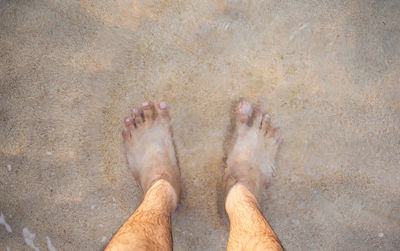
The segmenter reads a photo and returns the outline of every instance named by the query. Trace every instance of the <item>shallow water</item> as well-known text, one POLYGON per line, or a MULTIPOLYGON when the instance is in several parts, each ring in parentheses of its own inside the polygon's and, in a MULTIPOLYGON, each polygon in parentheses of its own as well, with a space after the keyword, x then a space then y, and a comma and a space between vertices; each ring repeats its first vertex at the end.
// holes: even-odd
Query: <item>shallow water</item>
POLYGON ((229 230, 219 211, 217 187, 223 170, 224 146, 231 127, 232 107, 241 97, 271 113, 273 123, 281 128, 284 141, 279 157, 279 169, 265 195, 263 211, 287 250, 373 249, 392 250, 400 248, 400 174, 400 85, 400 1, 162 1, 41 1, 0 1, 0 93, 1 97, 0 128, 0 210, 13 232, 0 225, 0 246, 14 250, 28 249, 23 233, 24 227, 34 234, 33 245, 45 250, 49 242, 58 250, 100 250, 139 204, 142 196, 127 168, 122 149, 122 122, 130 107, 147 100, 166 100, 171 106, 172 125, 183 179, 183 202, 173 222, 174 250, 224 250, 229 230))

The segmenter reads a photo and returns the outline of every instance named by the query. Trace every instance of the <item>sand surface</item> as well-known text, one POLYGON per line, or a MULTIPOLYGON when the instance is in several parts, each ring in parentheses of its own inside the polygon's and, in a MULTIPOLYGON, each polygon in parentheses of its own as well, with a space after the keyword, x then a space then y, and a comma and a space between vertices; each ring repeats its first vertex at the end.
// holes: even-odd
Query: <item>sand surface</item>
POLYGON ((279 157, 279 168, 271 186, 266 191, 263 212, 287 250, 400 250, 400 0, 374 1, 240 1, 191 1, 91 0, 69 1, 53 0, 13 1, 1 0, 0 5, 0 197, 0 250, 25 250, 55 248, 59 250, 101 250, 118 228, 140 203, 142 195, 127 167, 122 147, 122 122, 131 107, 147 100, 159 101, 163 99, 170 103, 173 129, 183 180, 183 202, 173 222, 174 250, 225 250, 229 230, 218 208, 218 184, 223 171, 224 143, 231 127, 232 107, 241 97, 270 113, 274 124, 280 127, 284 140, 279 157))

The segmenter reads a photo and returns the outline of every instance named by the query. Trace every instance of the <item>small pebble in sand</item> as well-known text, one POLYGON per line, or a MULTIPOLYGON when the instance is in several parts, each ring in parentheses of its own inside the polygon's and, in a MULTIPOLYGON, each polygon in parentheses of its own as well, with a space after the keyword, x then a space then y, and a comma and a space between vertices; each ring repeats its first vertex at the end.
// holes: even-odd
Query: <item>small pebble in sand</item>
POLYGON ((379 237, 381 238, 385 236, 384 235, 383 233, 379 233, 378 236, 379 237))
POLYGON ((7 167, 8 171, 11 171, 12 169, 10 164, 8 164, 7 167))
POLYGON ((104 236, 103 236, 101 240, 101 242, 105 242, 107 238, 104 236))
POLYGON ((89 208, 94 209, 95 207, 95 205, 91 205, 91 207, 89 208))
POLYGON ((103 224, 99 224, 99 227, 103 227, 103 224))
POLYGON ((48 151, 47 150, 46 155, 50 156, 51 154, 52 156, 52 152, 48 151))

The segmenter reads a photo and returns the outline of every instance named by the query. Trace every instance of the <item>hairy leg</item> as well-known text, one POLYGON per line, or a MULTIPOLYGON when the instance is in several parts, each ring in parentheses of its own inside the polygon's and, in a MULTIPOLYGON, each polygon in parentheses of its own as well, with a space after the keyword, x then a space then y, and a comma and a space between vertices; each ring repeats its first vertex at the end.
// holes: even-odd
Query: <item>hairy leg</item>
POLYGON ((172 250, 171 221, 170 222, 171 214, 176 206, 177 200, 175 192, 172 186, 166 180, 158 180, 147 192, 143 201, 137 209, 115 234, 105 250, 172 250))
POLYGON ((259 210, 258 205, 262 192, 270 181, 275 168, 275 159, 277 151, 281 141, 278 135, 278 128, 275 128, 270 125, 270 116, 262 114, 258 108, 254 109, 246 102, 241 102, 236 109, 236 126, 233 146, 228 156, 224 178, 226 199, 225 200, 225 208, 229 218, 230 224, 230 233, 227 248, 229 250, 282 250, 281 244, 270 226, 259 210))
POLYGON ((226 199, 226 210, 229 217, 230 225, 229 242, 228 240, 227 250, 283 250, 278 239, 270 226, 259 210, 257 204, 256 198, 254 196, 247 188, 240 184, 236 184, 230 191, 226 199))
POLYGON ((126 127, 123 132, 124 144, 129 167, 130 167, 136 180, 139 184, 145 194, 143 202, 118 231, 107 246, 105 250, 172 250, 171 224, 170 219, 173 211, 175 210, 180 198, 180 172, 178 167, 172 140, 172 134, 169 127, 170 118, 169 117, 167 104, 164 101, 156 105, 157 116, 153 116, 154 107, 151 102, 145 102, 141 109, 132 109, 132 115, 124 120, 126 127))

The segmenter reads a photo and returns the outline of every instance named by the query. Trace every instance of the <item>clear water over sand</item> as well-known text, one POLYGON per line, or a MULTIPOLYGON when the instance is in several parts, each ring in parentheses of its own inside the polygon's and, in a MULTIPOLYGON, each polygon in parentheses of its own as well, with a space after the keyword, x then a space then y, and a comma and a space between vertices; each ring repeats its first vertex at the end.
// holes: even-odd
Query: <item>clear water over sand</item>
POLYGON ((24 227, 34 234, 33 245, 45 251, 49 241, 58 250, 100 250, 140 202, 142 195, 127 167, 122 148, 122 122, 130 107, 146 100, 158 101, 163 99, 170 103, 173 130, 182 174, 184 199, 173 223, 174 250, 224 250, 229 230, 218 209, 218 183, 223 171, 224 145, 230 130, 232 107, 241 97, 271 113, 273 123, 280 127, 284 140, 279 157, 279 168, 272 184, 266 192, 263 211, 287 250, 374 250, 394 250, 400 248, 400 15, 400 2, 395 0, 375 1, 138 1, 131 0, 111 1, 43 1, 0 1, 0 211, 13 232, 8 232, 4 224, 0 224, 0 249, 29 250, 23 235, 24 227))

